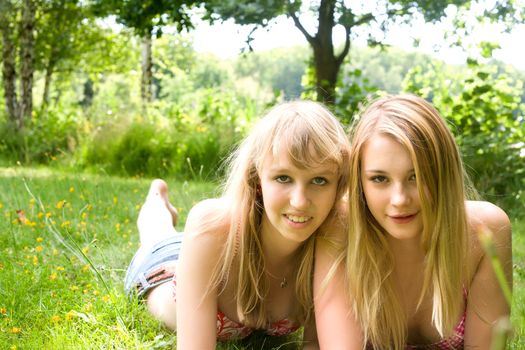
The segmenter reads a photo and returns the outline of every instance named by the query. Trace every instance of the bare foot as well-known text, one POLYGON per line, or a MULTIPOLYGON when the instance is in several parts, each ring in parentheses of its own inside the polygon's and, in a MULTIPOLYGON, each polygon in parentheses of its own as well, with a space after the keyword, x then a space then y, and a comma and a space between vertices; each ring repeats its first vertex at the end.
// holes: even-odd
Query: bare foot
POLYGON ((155 179, 150 186, 150 189, 147 198, 148 201, 150 197, 158 197, 162 200, 169 211, 172 217, 172 223, 175 227, 178 219, 178 213, 175 207, 169 202, 168 195, 168 188, 167 184, 164 180, 160 179, 155 179))
POLYGON ((178 216, 177 209, 168 201, 168 188, 166 182, 160 179, 154 179, 151 184, 149 191, 145 201, 141 208, 137 221, 140 237, 141 245, 149 245, 157 242, 172 235, 176 232, 174 228, 176 224, 178 216))

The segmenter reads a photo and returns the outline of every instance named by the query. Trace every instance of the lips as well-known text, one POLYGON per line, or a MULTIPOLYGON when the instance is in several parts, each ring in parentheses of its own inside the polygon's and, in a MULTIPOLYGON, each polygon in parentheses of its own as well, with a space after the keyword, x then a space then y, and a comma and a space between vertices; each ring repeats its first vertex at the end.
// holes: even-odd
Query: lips
POLYGON ((410 222, 416 217, 417 213, 413 214, 409 214, 393 215, 389 215, 389 217, 394 223, 401 224, 405 224, 410 222))

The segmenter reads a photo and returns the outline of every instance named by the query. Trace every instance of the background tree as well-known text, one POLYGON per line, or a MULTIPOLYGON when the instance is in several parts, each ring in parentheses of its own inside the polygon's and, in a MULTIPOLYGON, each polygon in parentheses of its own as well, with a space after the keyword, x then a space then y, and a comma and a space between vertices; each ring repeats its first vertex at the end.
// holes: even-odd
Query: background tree
MULTIPOLYGON (((100 32, 100 28, 94 24, 95 18, 89 14, 86 7, 81 4, 79 0, 49 0, 42 3, 39 15, 38 33, 35 51, 36 55, 35 60, 36 68, 44 73, 44 85, 42 93, 41 111, 45 110, 48 105, 54 75, 58 71, 67 75, 76 69, 83 55, 94 48, 93 41, 101 39, 96 33, 100 32)), ((58 94, 55 101, 57 102, 60 95, 58 94)))
POLYGON ((193 28, 189 11, 192 6, 202 3, 202 1, 186 0, 94 0, 94 8, 97 15, 102 16, 115 15, 118 22, 134 30, 137 35, 141 38, 142 42, 141 50, 142 56, 141 96, 144 103, 150 102, 152 95, 152 88, 153 76, 152 69, 153 65, 152 50, 152 38, 161 36, 163 31, 163 26, 169 24, 174 25, 178 32, 193 28))
MULTIPOLYGON (((234 19, 236 23, 244 25, 255 25, 247 40, 248 46, 251 42, 253 32, 258 28, 271 25, 273 19, 281 15, 285 15, 292 19, 295 25, 305 37, 313 52, 313 61, 317 99, 329 103, 335 103, 335 90, 340 69, 342 64, 349 52, 351 44, 351 40, 355 38, 359 31, 368 37, 369 45, 380 45, 384 43, 385 34, 394 23, 409 22, 421 15, 428 22, 438 22, 444 18, 446 9, 452 4, 460 8, 470 9, 473 2, 468 0, 444 0, 438 1, 416 0, 379 0, 372 2, 353 2, 341 0, 323 0, 310 2, 295 0, 284 0, 280 1, 268 0, 257 1, 239 0, 217 0, 208 2, 206 6, 210 13, 209 17, 213 19, 234 19), (333 39, 333 29, 338 26, 342 27, 345 32, 345 38, 341 49, 336 50, 333 39), (315 32, 309 30, 306 24, 308 18, 313 16, 316 20, 315 32)), ((514 1, 508 0, 496 1, 492 8, 485 10, 484 19, 499 20, 506 22, 511 22, 518 19, 514 16, 514 1)), ((455 24, 464 26, 464 22, 457 20, 455 24)))
POLYGON ((32 99, 32 95, 34 68, 34 40, 35 18, 36 5, 33 0, 25 0, 20 3, 9 0, 4 0, 0 6, 0 25, 2 34, 3 48, 2 56, 3 60, 3 78, 4 94, 6 101, 6 111, 16 130, 22 129, 26 119, 31 118, 32 108, 33 104, 32 99), (17 98, 16 84, 17 78, 16 55, 17 41, 19 44, 19 60, 20 68, 19 72, 20 99, 17 98))

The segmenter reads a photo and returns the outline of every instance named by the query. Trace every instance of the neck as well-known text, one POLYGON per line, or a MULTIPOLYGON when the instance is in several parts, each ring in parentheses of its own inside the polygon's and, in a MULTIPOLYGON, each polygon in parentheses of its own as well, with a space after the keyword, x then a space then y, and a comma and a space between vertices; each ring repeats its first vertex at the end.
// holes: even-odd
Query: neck
POLYGON ((424 251, 421 245, 420 237, 415 237, 411 239, 398 239, 388 236, 387 238, 389 246, 396 262, 396 264, 401 263, 415 264, 424 262, 425 255, 424 251))

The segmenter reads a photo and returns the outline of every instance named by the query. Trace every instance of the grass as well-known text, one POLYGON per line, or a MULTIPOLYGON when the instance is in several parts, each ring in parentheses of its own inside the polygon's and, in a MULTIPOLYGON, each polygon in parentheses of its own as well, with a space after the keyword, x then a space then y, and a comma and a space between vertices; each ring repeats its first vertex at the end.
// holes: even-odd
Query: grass
MULTIPOLYGON (((157 349, 175 347, 176 337, 151 318, 139 302, 128 300, 124 295, 122 283, 127 265, 138 245, 135 220, 150 183, 150 179, 132 179, 61 173, 44 169, 0 168, 0 349, 157 349)), ((512 319, 514 326, 514 336, 510 349, 525 349, 525 221, 513 221, 514 289, 512 319)), ((197 200, 214 195, 215 185, 208 183, 167 181, 171 186, 170 197, 180 211, 180 222, 178 229, 182 228, 188 210, 197 200)), ((222 345, 224 349, 248 348, 261 343, 257 335, 247 343, 234 343, 222 345)), ((272 348, 271 344, 266 342, 264 347, 272 348)))

